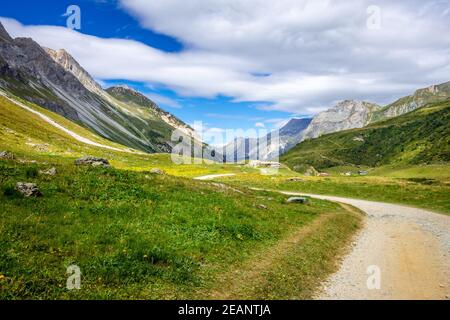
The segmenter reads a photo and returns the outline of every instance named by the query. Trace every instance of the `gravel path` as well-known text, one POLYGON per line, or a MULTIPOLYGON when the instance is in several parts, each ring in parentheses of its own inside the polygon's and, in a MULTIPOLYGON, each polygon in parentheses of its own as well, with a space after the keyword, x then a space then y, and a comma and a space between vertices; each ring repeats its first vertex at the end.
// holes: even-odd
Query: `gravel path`
POLYGON ((229 174, 214 174, 202 176, 196 177, 195 176, 194 180, 212 180, 217 178, 224 177, 235 176, 235 174, 231 173, 229 174))
MULTIPOLYGON (((450 217, 415 208, 398 205, 330 196, 308 195, 317 198, 349 204, 360 209, 366 213, 365 226, 355 239, 348 255, 344 258, 338 271, 325 282, 321 292, 315 298, 320 299, 450 299, 450 217), (376 273, 380 275, 379 289, 377 289, 376 273)), ((282 192, 288 195, 305 195, 304 193, 282 192)))

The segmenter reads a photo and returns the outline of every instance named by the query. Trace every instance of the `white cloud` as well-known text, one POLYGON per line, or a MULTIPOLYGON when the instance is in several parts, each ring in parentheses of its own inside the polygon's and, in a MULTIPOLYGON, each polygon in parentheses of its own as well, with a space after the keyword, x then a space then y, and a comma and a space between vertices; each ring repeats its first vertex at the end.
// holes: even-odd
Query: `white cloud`
POLYGON ((265 127, 264 123, 260 122, 258 122, 253 126, 261 128, 265 128, 265 127))
POLYGON ((264 0, 210 0, 206 2, 202 0, 120 0, 121 6, 139 19, 143 26, 174 37, 185 44, 187 49, 180 53, 166 53, 135 41, 119 39, 104 39, 79 33, 60 27, 38 26, 23 26, 13 20, 1 19, 13 36, 30 36, 43 45, 55 48, 65 48, 97 79, 124 79, 164 85, 183 95, 190 96, 213 97, 220 94, 232 97, 236 101, 268 101, 260 109, 288 111, 297 114, 310 114, 323 109, 342 99, 363 99, 384 103, 420 87, 450 80, 450 1, 393 1, 381 0, 377 1, 382 17, 380 30, 369 30, 366 26, 367 8, 373 1, 299 0, 268 1, 264 0))
POLYGON ((147 97, 159 105, 164 107, 168 107, 178 109, 182 108, 182 106, 179 102, 175 100, 159 94, 149 93, 151 94, 146 94, 147 97))
POLYGON ((270 124, 272 125, 272 129, 279 129, 286 125, 289 122, 290 118, 274 118, 272 119, 268 119, 264 121, 265 123, 270 124))

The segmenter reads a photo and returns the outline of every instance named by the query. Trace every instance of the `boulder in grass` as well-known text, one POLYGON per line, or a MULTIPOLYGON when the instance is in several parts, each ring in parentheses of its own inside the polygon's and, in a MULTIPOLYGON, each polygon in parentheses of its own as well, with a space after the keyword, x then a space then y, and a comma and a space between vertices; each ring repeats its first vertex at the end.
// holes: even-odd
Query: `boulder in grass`
POLYGON ((308 198, 304 197, 291 197, 287 199, 287 203, 298 203, 305 204, 309 202, 308 198))
POLYGON ((305 171, 304 175, 307 176, 316 176, 320 173, 312 166, 311 166, 305 171))
POLYGON ((39 173, 46 175, 54 176, 57 173, 56 168, 52 167, 52 168, 42 171, 44 170, 39 171, 39 173))
POLYGON ((305 181, 304 179, 297 177, 290 177, 292 178, 287 178, 286 181, 293 182, 300 182, 305 181))
POLYGON ((257 208, 262 209, 267 209, 269 208, 265 205, 263 204, 259 204, 258 203, 257 208))
POLYGON ((165 175, 167 173, 163 170, 158 168, 154 168, 150 170, 150 173, 153 174, 161 175, 165 175))
POLYGON ((42 194, 36 184, 32 183, 28 183, 18 182, 16 185, 16 190, 18 191, 26 197, 38 197, 42 196, 42 194))
POLYGON ((15 155, 10 152, 6 151, 0 151, 0 159, 10 160, 14 160, 16 158, 15 155))
POLYGON ((90 156, 88 156, 77 159, 75 162, 76 165, 88 165, 94 167, 110 167, 109 161, 107 159, 94 157, 90 156))

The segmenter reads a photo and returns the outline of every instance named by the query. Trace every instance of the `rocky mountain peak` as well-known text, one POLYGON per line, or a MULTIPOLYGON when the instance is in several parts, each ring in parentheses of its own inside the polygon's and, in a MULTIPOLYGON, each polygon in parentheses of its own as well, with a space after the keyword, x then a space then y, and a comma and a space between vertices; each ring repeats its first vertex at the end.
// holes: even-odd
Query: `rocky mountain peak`
POLYGON ((327 110, 316 115, 311 122, 306 130, 304 131, 302 139, 316 138, 324 134, 355 128, 360 128, 368 124, 370 121, 374 112, 382 108, 378 105, 363 101, 355 100, 345 100, 340 102, 335 106, 327 110))
POLYGON ((102 94, 102 89, 100 85, 94 80, 86 70, 82 68, 78 62, 64 49, 55 50, 48 48, 44 48, 44 49, 50 57, 67 71, 71 73, 90 91, 98 94, 102 94))
POLYGON ((4 27, 0 21, 0 41, 12 42, 13 40, 4 27))

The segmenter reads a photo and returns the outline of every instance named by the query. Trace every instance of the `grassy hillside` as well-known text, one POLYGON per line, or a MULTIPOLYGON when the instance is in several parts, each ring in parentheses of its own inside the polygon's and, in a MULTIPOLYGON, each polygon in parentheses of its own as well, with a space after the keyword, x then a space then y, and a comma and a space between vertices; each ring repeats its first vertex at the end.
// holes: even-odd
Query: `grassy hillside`
POLYGON ((443 102, 429 105, 399 117, 370 125, 364 128, 351 130, 325 135, 316 139, 308 140, 301 143, 281 157, 281 161, 295 170, 302 171, 306 165, 311 165, 318 169, 324 169, 339 166, 365 166, 374 167, 386 165, 423 164, 449 163, 450 159, 450 100, 443 102))
MULTIPOLYGON (((311 200, 307 205, 285 203, 286 197, 277 193, 252 191, 246 188, 234 189, 223 185, 167 175, 155 175, 147 171, 156 166, 174 174, 191 176, 216 172, 256 172, 239 166, 205 165, 177 166, 171 163, 168 155, 151 155, 108 150, 83 144, 45 122, 37 116, 0 97, 0 150, 9 150, 16 154, 16 160, 0 160, 0 299, 130 299, 211 298, 222 289, 234 270, 253 265, 269 253, 277 252, 277 261, 296 261, 295 273, 289 264, 267 265, 257 279, 249 275, 237 286, 227 292, 230 298, 274 298, 311 297, 321 280, 336 269, 335 260, 359 226, 360 216, 328 201, 311 200), (74 166, 74 159, 83 155, 101 156, 111 160, 113 168, 92 168, 74 166), (82 272, 81 291, 70 291, 65 288, 67 277, 66 268, 73 264, 79 266, 82 272), (14 188, 17 182, 32 182, 37 184, 44 196, 37 198, 24 198, 14 188), (297 284, 294 290, 283 291, 286 272, 290 274, 292 282, 297 284), (289 245, 286 239, 303 233, 300 246, 289 245), (39 172, 55 166, 57 173, 53 177, 39 172), (278 250, 280 241, 284 250, 278 250)), ((121 146, 95 136, 89 131, 65 119, 35 105, 29 105, 79 134, 100 143, 120 148, 121 146)))
POLYGON ((331 177, 307 177, 291 172, 276 176, 263 176, 253 173, 238 174, 232 177, 220 178, 221 182, 236 186, 252 186, 269 190, 280 190, 338 196, 407 205, 430 210, 450 215, 450 179, 449 175, 450 165, 436 165, 434 166, 410 166, 401 168, 381 167, 374 170, 367 176, 360 176, 356 175, 349 177, 341 176, 330 171, 331 177), (297 181, 291 181, 291 177, 296 177, 297 181))
POLYGON ((132 153, 126 151, 130 149, 119 144, 112 142, 97 135, 85 128, 72 122, 61 116, 31 103, 22 100, 20 101, 38 112, 42 113, 66 128, 82 136, 100 144, 124 150, 124 153, 91 146, 77 141, 65 133, 44 121, 38 116, 19 107, 0 95, 0 150, 8 150, 19 156, 27 157, 28 159, 42 162, 71 163, 77 158, 87 155, 106 157, 117 168, 136 171, 148 171, 155 167, 163 169, 169 174, 187 176, 192 177, 202 175, 227 172, 233 172, 252 171, 252 169, 228 165, 218 164, 175 165, 171 160, 171 154, 147 154, 136 151, 132 153))
POLYGON ((141 122, 140 127, 142 132, 146 137, 150 137, 152 141, 156 142, 160 149, 160 151, 170 152, 171 148, 171 137, 174 127, 170 125, 163 120, 163 117, 172 119, 173 123, 178 126, 188 128, 188 126, 183 122, 160 108, 152 101, 142 94, 127 87, 115 86, 117 87, 111 87, 106 90, 110 95, 116 99, 121 106, 131 114, 134 114, 141 122), (144 120, 145 126, 141 125, 144 120))

